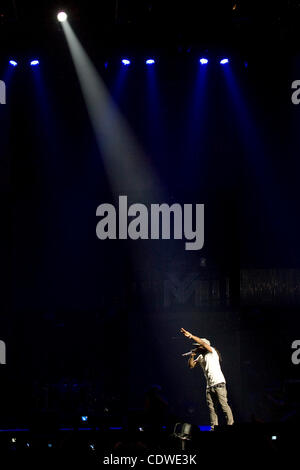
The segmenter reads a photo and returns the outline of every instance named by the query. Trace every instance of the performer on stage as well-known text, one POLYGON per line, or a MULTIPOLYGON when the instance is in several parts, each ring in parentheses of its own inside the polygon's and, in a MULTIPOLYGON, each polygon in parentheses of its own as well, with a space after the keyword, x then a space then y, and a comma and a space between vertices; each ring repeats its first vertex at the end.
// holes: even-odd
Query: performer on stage
POLYGON ((225 414, 227 425, 232 425, 234 422, 232 412, 227 400, 227 395, 226 382, 220 366, 220 356, 216 349, 211 346, 209 340, 195 336, 181 327, 181 332, 188 338, 194 341, 197 347, 190 352, 188 364, 191 369, 200 364, 203 370, 207 382, 206 395, 206 400, 209 410, 211 427, 212 431, 216 425, 218 425, 217 407, 219 403, 224 414, 225 414))

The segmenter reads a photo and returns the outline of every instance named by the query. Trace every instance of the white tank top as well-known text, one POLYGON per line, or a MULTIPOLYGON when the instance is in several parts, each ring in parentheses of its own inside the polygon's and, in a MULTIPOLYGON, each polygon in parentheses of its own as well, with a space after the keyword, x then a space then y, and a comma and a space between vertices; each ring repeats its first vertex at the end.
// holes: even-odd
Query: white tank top
POLYGON ((212 347, 212 352, 207 352, 205 355, 201 354, 197 357, 196 361, 200 364, 203 370, 207 383, 207 387, 213 386, 219 383, 226 382, 223 374, 221 368, 218 354, 216 350, 212 347))

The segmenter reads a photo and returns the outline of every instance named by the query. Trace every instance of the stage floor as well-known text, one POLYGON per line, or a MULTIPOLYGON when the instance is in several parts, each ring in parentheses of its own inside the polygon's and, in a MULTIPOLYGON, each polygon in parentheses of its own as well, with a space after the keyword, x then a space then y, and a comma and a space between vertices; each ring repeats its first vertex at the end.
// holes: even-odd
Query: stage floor
POLYGON ((235 425, 231 427, 221 427, 213 432, 204 432, 194 426, 188 440, 179 438, 165 428, 153 430, 147 429, 128 430, 113 428, 105 430, 98 427, 92 428, 64 428, 57 430, 31 430, 27 428, 11 429, 13 428, 2 429, 0 433, 0 447, 2 462, 6 461, 10 468, 23 468, 28 465, 32 468, 69 468, 73 467, 91 469, 110 466, 128 468, 144 467, 156 465, 179 465, 197 467, 205 464, 212 466, 223 464, 240 467, 247 465, 266 466, 276 465, 282 457, 286 464, 295 462, 297 458, 298 444, 297 422, 290 425, 276 424, 251 424, 235 425))

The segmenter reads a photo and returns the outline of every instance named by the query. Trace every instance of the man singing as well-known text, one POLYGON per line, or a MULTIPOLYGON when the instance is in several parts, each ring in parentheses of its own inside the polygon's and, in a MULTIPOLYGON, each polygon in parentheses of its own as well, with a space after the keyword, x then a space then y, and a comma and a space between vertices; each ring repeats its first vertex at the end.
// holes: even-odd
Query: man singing
POLYGON ((191 352, 188 364, 191 369, 200 364, 203 370, 207 382, 206 395, 206 399, 210 415, 211 431, 218 424, 217 407, 219 403, 224 414, 225 414, 227 425, 231 425, 234 423, 232 412, 227 400, 227 395, 226 382, 220 366, 220 356, 216 349, 210 346, 210 341, 204 338, 200 338, 181 328, 181 332, 188 338, 194 341, 197 347, 191 352))

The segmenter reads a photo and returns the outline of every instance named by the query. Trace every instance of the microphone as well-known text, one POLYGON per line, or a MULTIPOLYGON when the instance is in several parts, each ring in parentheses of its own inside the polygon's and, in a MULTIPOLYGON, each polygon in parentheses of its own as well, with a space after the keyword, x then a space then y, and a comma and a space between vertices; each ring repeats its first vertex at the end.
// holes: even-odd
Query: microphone
POLYGON ((199 348, 196 348, 188 352, 182 354, 182 356, 188 356, 192 354, 193 353, 197 353, 198 349, 199 348))
POLYGON ((190 352, 183 353, 182 356, 187 356, 191 355, 193 351, 188 351, 190 352))

